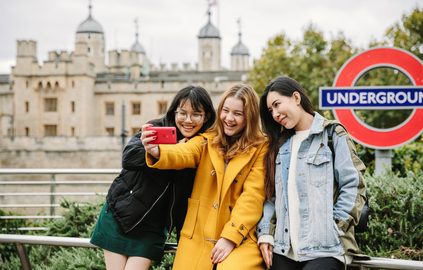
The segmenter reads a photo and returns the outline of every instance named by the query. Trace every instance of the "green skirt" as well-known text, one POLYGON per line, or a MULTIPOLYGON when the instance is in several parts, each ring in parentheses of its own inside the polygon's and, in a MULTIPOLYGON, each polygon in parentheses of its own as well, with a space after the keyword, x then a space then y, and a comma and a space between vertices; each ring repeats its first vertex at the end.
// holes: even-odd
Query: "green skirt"
POLYGON ((103 249, 116 253, 128 256, 134 256, 147 258, 157 262, 161 260, 163 255, 165 243, 167 236, 167 232, 164 226, 157 226, 157 224, 148 224, 148 220, 141 225, 138 226, 125 235, 121 230, 116 220, 110 210, 108 210, 108 205, 106 201, 101 211, 90 240, 91 243, 103 249))

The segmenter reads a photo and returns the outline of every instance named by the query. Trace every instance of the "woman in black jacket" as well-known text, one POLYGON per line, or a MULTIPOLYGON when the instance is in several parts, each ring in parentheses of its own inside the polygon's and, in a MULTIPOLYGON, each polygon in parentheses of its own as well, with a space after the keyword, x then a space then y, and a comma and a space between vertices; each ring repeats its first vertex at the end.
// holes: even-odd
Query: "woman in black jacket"
MULTIPOLYGON (((91 238, 91 243, 102 248, 104 252, 106 268, 123 270, 136 269, 148 269, 153 261, 160 261, 163 255, 164 245, 169 234, 175 227, 178 237, 183 224, 187 208, 187 201, 191 193, 195 173, 195 169, 173 170, 161 170, 149 168, 145 163, 145 150, 140 140, 141 132, 132 137, 124 149, 122 159, 122 170, 109 189, 105 204, 100 214, 91 238)), ((210 96, 203 87, 188 86, 177 93, 166 114, 163 118, 150 121, 154 126, 175 126, 177 130, 177 138, 181 144, 197 134, 205 131, 214 123, 216 116, 210 96)))

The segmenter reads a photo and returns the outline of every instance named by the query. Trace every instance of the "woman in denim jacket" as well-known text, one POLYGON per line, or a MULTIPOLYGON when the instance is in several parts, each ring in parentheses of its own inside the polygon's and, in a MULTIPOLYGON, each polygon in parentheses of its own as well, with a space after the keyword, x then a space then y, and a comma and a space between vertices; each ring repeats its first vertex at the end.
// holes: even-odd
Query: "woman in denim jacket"
POLYGON ((265 161, 266 172, 265 183, 267 200, 265 203, 263 216, 257 228, 259 246, 267 266, 272 269, 343 269, 347 263, 351 262, 352 256, 361 253, 354 238, 354 227, 358 222, 365 199, 365 185, 362 173, 365 169, 363 162, 357 157, 355 147, 347 132, 341 125, 337 126, 333 135, 334 161, 328 142, 327 126, 333 123, 312 110, 312 105, 303 88, 294 80, 288 77, 278 77, 267 86, 260 100, 260 110, 262 125, 269 139, 269 147, 265 161))

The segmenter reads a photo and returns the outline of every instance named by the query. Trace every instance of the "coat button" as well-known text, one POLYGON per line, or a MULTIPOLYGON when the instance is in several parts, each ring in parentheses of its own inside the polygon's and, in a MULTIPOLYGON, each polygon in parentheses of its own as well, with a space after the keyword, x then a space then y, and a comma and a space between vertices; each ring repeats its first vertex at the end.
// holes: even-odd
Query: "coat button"
POLYGON ((219 204, 218 203, 214 203, 213 206, 213 208, 217 209, 219 206, 219 204))
POLYGON ((285 228, 285 232, 288 232, 288 230, 289 229, 285 228))
POLYGON ((132 194, 133 192, 131 189, 129 193, 132 194))
POLYGON ((211 176, 213 176, 217 173, 216 172, 215 170, 211 170, 211 174, 210 172, 211 176))
POLYGON ((244 228, 244 225, 241 224, 239 228, 241 229, 239 230, 244 230, 245 226, 244 228))

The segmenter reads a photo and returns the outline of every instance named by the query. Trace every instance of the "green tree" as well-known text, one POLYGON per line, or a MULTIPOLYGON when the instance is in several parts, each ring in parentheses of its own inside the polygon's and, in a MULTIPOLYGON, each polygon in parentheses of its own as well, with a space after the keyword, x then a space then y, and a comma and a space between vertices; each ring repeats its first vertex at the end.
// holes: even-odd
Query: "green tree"
POLYGON ((388 28, 386 32, 385 42, 389 45, 405 49, 405 50, 409 51, 415 55, 421 60, 423 57, 423 9, 419 8, 415 8, 410 15, 403 15, 401 21, 396 23, 391 27, 388 28))
POLYGON ((262 93, 265 87, 269 82, 271 80, 277 76, 286 72, 287 72, 290 67, 290 57, 289 53, 291 45, 291 41, 287 38, 285 34, 278 34, 273 38, 268 41, 266 49, 264 49, 260 58, 256 60, 253 67, 249 74, 249 79, 252 84, 254 88, 257 92, 262 93))

